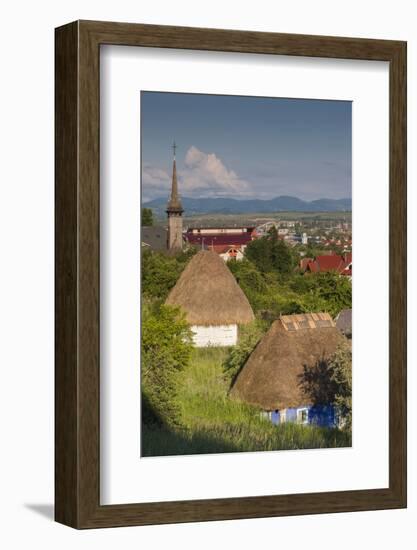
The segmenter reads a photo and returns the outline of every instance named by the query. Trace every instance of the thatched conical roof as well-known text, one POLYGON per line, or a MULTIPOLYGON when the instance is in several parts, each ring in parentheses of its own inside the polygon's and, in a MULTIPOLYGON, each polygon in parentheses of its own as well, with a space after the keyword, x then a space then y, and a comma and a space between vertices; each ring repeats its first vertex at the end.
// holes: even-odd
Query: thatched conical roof
POLYGON ((166 304, 180 306, 185 313, 187 321, 192 325, 214 325, 243 324, 251 322, 254 318, 252 309, 245 295, 226 265, 219 255, 211 251, 199 251, 190 261, 166 300, 166 304))
POLYGON ((269 330, 259 343, 238 375, 231 391, 231 396, 241 400, 260 407, 265 410, 277 410, 305 405, 310 403, 310 397, 305 395, 300 384, 304 366, 313 367, 319 360, 326 360, 335 352, 338 345, 345 341, 329 315, 324 313, 284 316, 274 322, 269 330))

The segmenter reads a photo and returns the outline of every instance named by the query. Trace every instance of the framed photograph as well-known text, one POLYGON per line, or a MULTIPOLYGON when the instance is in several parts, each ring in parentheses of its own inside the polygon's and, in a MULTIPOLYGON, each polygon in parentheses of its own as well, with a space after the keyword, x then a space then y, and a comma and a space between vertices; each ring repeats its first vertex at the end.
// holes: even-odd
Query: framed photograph
POLYGON ((406 42, 85 21, 77 21, 56 29, 56 499, 55 520, 78 529, 385 509, 406 507, 406 42))

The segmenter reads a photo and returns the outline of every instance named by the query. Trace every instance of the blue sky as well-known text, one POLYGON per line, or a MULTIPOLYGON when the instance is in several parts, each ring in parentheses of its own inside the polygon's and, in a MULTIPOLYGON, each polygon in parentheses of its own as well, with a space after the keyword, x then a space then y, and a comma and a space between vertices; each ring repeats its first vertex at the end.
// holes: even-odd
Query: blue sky
POLYGON ((168 196, 172 167, 172 141, 177 143, 177 165, 181 196, 197 197, 272 198, 281 195, 291 195, 307 200, 351 197, 351 101, 310 100, 148 92, 141 92, 142 170, 142 200, 168 196))

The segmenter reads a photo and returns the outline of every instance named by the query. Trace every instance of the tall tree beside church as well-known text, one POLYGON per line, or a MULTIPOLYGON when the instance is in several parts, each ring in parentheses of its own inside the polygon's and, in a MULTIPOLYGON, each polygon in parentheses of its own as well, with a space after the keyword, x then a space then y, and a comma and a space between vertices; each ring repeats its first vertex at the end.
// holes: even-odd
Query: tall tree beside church
POLYGON ((141 215, 142 217, 142 226, 153 226, 154 224, 153 213, 152 209, 143 207, 141 215))

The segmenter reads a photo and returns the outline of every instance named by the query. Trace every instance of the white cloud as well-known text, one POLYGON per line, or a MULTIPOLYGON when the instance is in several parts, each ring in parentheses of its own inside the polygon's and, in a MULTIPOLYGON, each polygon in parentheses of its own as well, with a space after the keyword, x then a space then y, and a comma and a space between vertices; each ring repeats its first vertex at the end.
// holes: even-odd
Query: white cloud
POLYGON ((168 196, 171 183, 171 179, 166 171, 146 163, 144 163, 142 169, 142 200, 145 201, 151 200, 158 197, 164 196, 168 196))
MULTIPOLYGON (((228 169, 220 158, 215 153, 206 153, 191 145, 186 154, 183 169, 178 171, 179 191, 182 196, 197 197, 223 196, 239 198, 250 195, 250 183, 240 178, 235 171, 228 169)), ((159 197, 168 196, 171 184, 171 175, 164 170, 144 162, 142 169, 142 186, 143 200, 148 200, 159 197)))
POLYGON ((170 182, 170 178, 167 172, 159 168, 152 166, 148 164, 144 164, 142 171, 142 181, 144 185, 151 187, 169 187, 170 182))
POLYGON ((184 169, 181 173, 181 187, 183 195, 194 195, 198 194, 201 196, 221 195, 228 196, 240 196, 247 195, 250 190, 250 184, 246 181, 240 178, 233 170, 229 170, 220 158, 213 153, 206 153, 193 146, 188 149, 185 158, 185 165, 184 169))

